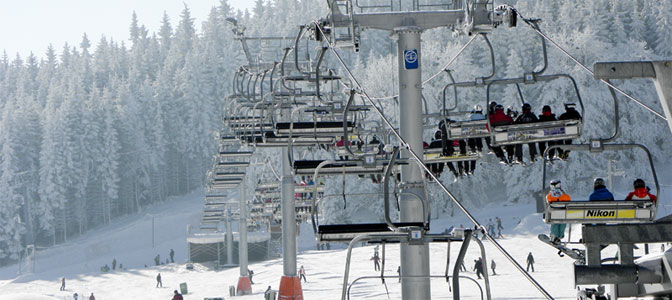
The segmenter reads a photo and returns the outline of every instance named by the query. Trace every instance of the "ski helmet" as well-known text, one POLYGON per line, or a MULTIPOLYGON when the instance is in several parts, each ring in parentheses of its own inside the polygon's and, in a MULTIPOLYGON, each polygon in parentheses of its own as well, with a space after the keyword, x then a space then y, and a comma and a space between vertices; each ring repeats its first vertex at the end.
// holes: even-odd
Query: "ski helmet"
POLYGON ((639 179, 639 178, 635 180, 633 184, 635 189, 640 188, 646 187, 646 185, 643 179, 639 179))
POLYGON ((531 109, 531 105, 528 103, 524 103, 522 106, 522 110, 525 111, 530 111, 531 109))
POLYGON ((473 108, 474 112, 482 112, 482 108, 479 104, 475 104, 473 108))
POLYGON ((543 105, 542 112, 551 112, 551 107, 547 105, 545 105, 544 107, 543 105))
POLYGON ((594 187, 595 189, 600 188, 604 188, 605 186, 605 182, 603 178, 598 177, 594 179, 594 187))
POLYGON ((574 103, 565 103, 564 106, 566 110, 574 109, 576 108, 576 104, 574 103))
POLYGON ((551 180, 550 183, 551 188, 555 189, 557 188, 561 188, 561 181, 559 180, 551 180))
POLYGON ((437 130, 434 135, 434 138, 436 139, 440 139, 443 137, 441 136, 442 134, 440 130, 437 130))
POLYGON ((500 110, 503 111, 504 109, 503 105, 499 104, 497 104, 496 106, 495 104, 494 110, 496 111, 500 110))

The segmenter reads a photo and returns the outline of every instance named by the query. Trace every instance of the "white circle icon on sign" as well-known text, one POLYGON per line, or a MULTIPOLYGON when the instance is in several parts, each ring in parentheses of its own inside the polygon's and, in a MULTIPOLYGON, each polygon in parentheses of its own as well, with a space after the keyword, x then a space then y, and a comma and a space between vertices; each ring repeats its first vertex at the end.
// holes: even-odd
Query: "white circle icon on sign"
POLYGON ((405 56, 405 61, 408 63, 415 63, 417 60, 417 54, 415 50, 409 50, 411 51, 406 51, 405 56))

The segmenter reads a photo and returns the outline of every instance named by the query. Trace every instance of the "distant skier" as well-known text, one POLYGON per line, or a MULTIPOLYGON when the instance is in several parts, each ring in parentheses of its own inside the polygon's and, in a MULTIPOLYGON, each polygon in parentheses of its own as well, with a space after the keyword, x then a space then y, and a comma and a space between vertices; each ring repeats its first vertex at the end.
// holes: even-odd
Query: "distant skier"
MULTIPOLYGON (((551 188, 546 198, 549 203, 563 201, 571 201, 571 197, 561 188, 561 181, 557 180, 552 180, 550 183, 551 188)), ((558 244, 564 236, 564 234, 567 224, 562 223, 556 223, 551 225, 551 231, 550 240, 554 243, 558 244)))
POLYGON ((380 263, 379 265, 380 258, 377 251, 373 254, 375 255, 369 260, 372 260, 374 263, 374 269, 375 271, 379 271, 380 269, 380 263))
POLYGON ((161 262, 160 257, 160 256, 158 253, 157 255, 154 259, 156 267, 157 266, 159 266, 161 262))
POLYGON ((116 269, 116 265, 117 263, 116 258, 113 258, 112 263, 112 270, 115 270, 116 269))
POLYGON ((96 300, 96 299, 93 292, 92 292, 89 298, 89 300, 96 300))
POLYGON ((172 299, 173 300, 183 300, 183 297, 180 293, 179 294, 177 290, 174 290, 174 295, 172 299))
POLYGON ((529 253, 526 260, 527 262, 527 266, 526 270, 528 273, 531 266, 532 272, 534 272, 534 258, 531 252, 529 252, 529 253))
POLYGON ((174 263, 174 255, 175 253, 173 249, 171 248, 169 253, 170 259, 170 263, 174 263))
POLYGON ((270 300, 271 286, 269 285, 267 289, 268 290, 265 290, 264 294, 265 300, 270 300))
POLYGON ((491 218, 490 218, 487 225, 487 229, 488 233, 492 236, 494 236, 494 233, 495 229, 494 224, 491 218))
POLYGON ((401 268, 399 265, 397 270, 398 276, 398 281, 401 282, 401 268))
POLYGON ((78 293, 75 292, 73 295, 73 298, 74 300, 78 300, 78 293))
POLYGON ((590 194, 589 199, 591 201, 613 201, 614 197, 612 193, 606 188, 604 179, 598 177, 594 179, 594 191, 590 194))
POLYGON ((253 279, 254 272, 252 270, 248 269, 248 274, 251 284, 254 284, 253 279))
POLYGON ((304 266, 302 264, 299 270, 299 277, 300 275, 299 282, 302 278, 304 281, 305 282, 307 282, 305 272, 304 266))
POLYGON ((65 285, 66 285, 64 276, 61 280, 61 284, 60 291, 64 291, 65 289, 65 285))
POLYGON ((156 284, 157 289, 158 287, 162 287, 162 280, 161 275, 159 272, 156 278, 157 283, 156 284))
POLYGON ((474 260, 475 264, 473 269, 476 273, 479 280, 480 279, 483 274, 483 263, 482 258, 479 257, 478 259, 474 260))
POLYGON ((503 228, 501 220, 499 217, 496 217, 497 228, 498 232, 498 238, 502 238, 503 237, 501 233, 502 233, 503 228))
POLYGON ((490 265, 493 275, 497 275, 495 271, 496 265, 495 261, 493 260, 495 259, 491 260, 491 265, 490 265))

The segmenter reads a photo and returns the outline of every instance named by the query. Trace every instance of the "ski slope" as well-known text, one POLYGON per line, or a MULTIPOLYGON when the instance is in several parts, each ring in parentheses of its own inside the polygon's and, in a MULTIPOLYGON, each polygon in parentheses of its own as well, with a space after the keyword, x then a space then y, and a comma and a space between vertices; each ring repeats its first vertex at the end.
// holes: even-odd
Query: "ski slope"
MULTIPOLYGON (((16 265, 0 268, 0 300, 72 299, 72 293, 88 296, 92 291, 98 299, 171 299, 173 291, 183 282, 187 283, 189 292, 184 299, 202 299, 206 297, 228 297, 228 287, 237 284, 239 269, 215 271, 207 265, 196 264, 194 270, 186 270, 186 229, 188 224, 197 225, 203 197, 201 191, 175 198, 163 204, 148 208, 141 214, 120 219, 105 228, 92 231, 65 244, 38 252, 34 273, 17 274, 20 266, 16 265), (158 252, 164 261, 171 247, 175 250, 176 263, 153 267, 153 258, 158 252), (111 263, 112 257, 124 265, 124 269, 101 274, 100 267, 111 263), (164 288, 155 288, 157 273, 161 273, 164 288), (152 249, 151 234, 152 216, 155 224, 155 244, 152 249), (66 277, 66 291, 59 291, 61 277, 66 277)), ((534 204, 504 203, 471 210, 475 217, 485 224, 496 216, 502 218, 504 229, 501 245, 520 263, 524 263, 528 252, 532 252, 536 261, 533 277, 556 299, 576 299, 576 290, 573 284, 572 259, 559 257, 554 249, 536 239, 538 233, 547 233, 548 227, 534 211, 534 204)), ((314 250, 315 241, 308 226, 304 223, 299 240, 303 250, 298 256, 298 266, 305 265, 308 282, 303 284, 304 299, 340 299, 346 251, 342 249, 323 251, 314 250)), ((542 295, 487 241, 484 242, 488 264, 495 259, 497 275, 490 276, 492 299, 543 299, 542 295)), ((400 285, 396 279, 388 279, 384 285, 380 279, 362 279, 352 286, 350 293, 351 299, 389 299, 400 299, 400 285)), ((282 259, 250 264, 250 269, 254 271, 253 294, 235 299, 263 299, 263 292, 269 285, 277 290, 282 272, 282 259)), ((354 248, 349 282, 361 276, 377 276, 370 259, 374 251, 374 245, 354 248)), ((447 244, 434 244, 430 246, 431 258, 431 275, 444 275, 446 265, 447 244)), ((442 216, 432 221, 432 232, 439 232, 451 226, 469 225, 468 219, 457 212, 454 217, 442 216)), ((395 275, 399 262, 398 245, 387 245, 384 274, 395 275)), ((448 284, 443 277, 431 280, 433 299, 453 299, 448 284)), ((463 299, 480 299, 479 287, 467 278, 461 281, 461 294, 463 299)), ((477 278, 472 270, 474 260, 480 255, 477 244, 472 242, 464 262, 469 270, 461 275, 477 278)), ((451 263, 457 256, 460 245, 456 243, 451 246, 451 263)), ((603 256, 613 256, 617 249, 606 248, 603 256)), ((572 240, 578 239, 578 226, 573 226, 572 240)), ((660 251, 660 245, 652 245, 652 252, 660 251)), ((484 288, 482 280, 475 280, 484 288)))

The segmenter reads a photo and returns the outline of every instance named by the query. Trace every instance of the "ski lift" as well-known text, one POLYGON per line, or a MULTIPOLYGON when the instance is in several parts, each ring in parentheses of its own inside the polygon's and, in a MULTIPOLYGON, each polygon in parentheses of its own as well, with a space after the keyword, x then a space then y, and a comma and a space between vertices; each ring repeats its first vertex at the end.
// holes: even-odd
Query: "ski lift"
MULTIPOLYGON (((537 204, 538 209, 543 208, 545 223, 606 223, 610 224, 627 223, 640 223, 654 221, 657 211, 657 201, 649 200, 643 200, 627 201, 623 200, 607 201, 599 201, 577 200, 547 203, 544 196, 537 204)), ((599 140, 594 140, 589 144, 559 145, 548 146, 546 152, 556 148, 581 152, 600 153, 604 151, 626 151, 640 149, 644 151, 648 159, 656 190, 656 198, 659 198, 660 188, 652 157, 649 151, 645 146, 638 144, 604 144, 599 140)), ((546 191, 546 156, 544 155, 542 182, 542 191, 546 191)))

